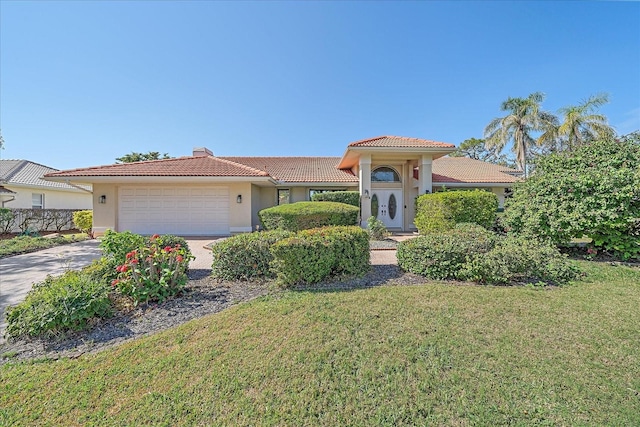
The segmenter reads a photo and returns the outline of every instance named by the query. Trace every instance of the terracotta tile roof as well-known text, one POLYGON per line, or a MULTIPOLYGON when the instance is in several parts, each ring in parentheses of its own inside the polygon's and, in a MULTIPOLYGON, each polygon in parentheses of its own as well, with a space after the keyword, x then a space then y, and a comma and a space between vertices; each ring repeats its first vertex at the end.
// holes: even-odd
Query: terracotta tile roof
POLYGON ((464 157, 442 157, 433 161, 432 169, 433 177, 433 183, 514 183, 520 179, 517 177, 508 173, 518 174, 519 171, 502 166, 473 159, 464 157))
MULTIPOLYGON (((48 188, 52 188, 70 190, 76 191, 76 188, 65 183, 45 181, 41 179, 45 174, 57 172, 57 169, 26 160, 14 160, 9 159, 5 160, 0 160, 0 183, 7 185, 21 185, 48 188)), ((90 189, 90 187, 85 188, 90 189)))
POLYGON ((380 137, 371 138, 354 142, 349 144, 349 147, 374 147, 397 148, 455 148, 454 144, 440 142, 416 138, 393 136, 378 136, 380 137))
POLYGON ((265 172, 246 165, 240 164, 221 158, 209 156, 197 156, 195 157, 182 157, 171 159, 126 163, 84 168, 63 171, 47 174, 46 177, 101 177, 124 176, 192 176, 227 177, 268 177, 269 175, 265 172))
POLYGON ((358 183, 358 178, 349 171, 336 169, 341 157, 218 157, 235 163, 239 163, 264 171, 276 180, 293 183, 298 182, 334 182, 358 183))

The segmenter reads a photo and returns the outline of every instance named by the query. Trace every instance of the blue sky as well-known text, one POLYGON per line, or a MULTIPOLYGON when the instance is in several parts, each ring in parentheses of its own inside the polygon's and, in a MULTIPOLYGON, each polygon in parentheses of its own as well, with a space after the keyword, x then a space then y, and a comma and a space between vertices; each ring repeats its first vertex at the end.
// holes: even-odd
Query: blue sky
POLYGON ((61 169, 113 163, 119 157, 132 151, 157 151, 175 156, 190 155, 193 147, 204 145, 220 155, 342 155, 348 142, 381 135, 412 136, 457 144, 470 137, 480 137, 488 121, 501 115, 499 104, 509 96, 525 97, 536 90, 547 94, 543 107, 553 112, 600 92, 608 92, 612 101, 601 110, 622 135, 640 128, 640 2, 213 2, 203 1, 23 2, 1 0, 0 7, 0 127, 6 146, 1 158, 27 159, 61 169))

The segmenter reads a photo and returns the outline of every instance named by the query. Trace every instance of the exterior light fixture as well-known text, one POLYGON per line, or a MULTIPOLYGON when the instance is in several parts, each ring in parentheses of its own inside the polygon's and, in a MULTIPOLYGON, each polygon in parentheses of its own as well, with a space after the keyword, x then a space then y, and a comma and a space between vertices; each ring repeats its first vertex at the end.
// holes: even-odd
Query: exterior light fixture
POLYGON ((99 203, 101 204, 105 204, 106 202, 106 195, 101 195, 99 199, 99 203))
POLYGON ((367 200, 368 199, 370 198, 369 194, 369 190, 366 190, 365 188, 364 192, 364 196, 367 200))
POLYGON ((239 194, 236 199, 236 201, 238 204, 242 203, 242 195, 239 194))

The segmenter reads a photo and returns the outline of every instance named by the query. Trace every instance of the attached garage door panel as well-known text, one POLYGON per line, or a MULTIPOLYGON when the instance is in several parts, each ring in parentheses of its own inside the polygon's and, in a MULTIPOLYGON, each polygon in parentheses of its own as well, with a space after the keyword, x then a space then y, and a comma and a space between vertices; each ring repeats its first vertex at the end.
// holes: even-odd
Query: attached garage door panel
POLYGON ((229 191, 227 187, 121 187, 120 191, 119 210, 119 227, 120 231, 129 230, 136 233, 145 234, 207 235, 224 235, 229 234, 229 191))

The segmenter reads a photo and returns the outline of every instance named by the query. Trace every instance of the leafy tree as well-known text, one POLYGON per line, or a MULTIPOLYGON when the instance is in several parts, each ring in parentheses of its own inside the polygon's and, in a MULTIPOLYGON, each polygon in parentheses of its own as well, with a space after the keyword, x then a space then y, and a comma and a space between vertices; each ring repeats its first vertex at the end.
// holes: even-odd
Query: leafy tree
POLYGON ((516 167, 513 161, 504 154, 501 154, 499 150, 495 147, 487 148, 484 139, 470 138, 462 142, 456 151, 448 155, 452 157, 465 157, 501 165, 508 167, 516 167))
POLYGON ((171 159, 167 152, 162 155, 158 152, 149 151, 148 153, 142 153, 134 152, 115 159, 119 163, 127 163, 154 160, 171 159))
POLYGON ((593 240, 592 245, 623 259, 640 258, 640 132, 616 140, 612 139, 602 140, 578 147, 572 151, 552 153, 537 160, 535 172, 526 181, 518 183, 513 187, 513 196, 505 202, 504 225, 512 231, 539 239, 549 240, 557 244, 566 244, 573 238, 589 237, 593 240))
POLYGON ((519 168, 527 174, 527 163, 529 147, 538 144, 531 134, 538 131, 546 131, 552 126, 557 126, 557 118, 552 114, 542 110, 541 104, 545 96, 542 92, 534 92, 526 98, 509 98, 501 104, 501 110, 509 113, 504 117, 493 119, 485 129, 486 147, 496 149, 499 153, 509 141, 513 142, 513 151, 516 156, 516 162, 519 168))
POLYGON ((608 102, 608 94, 598 94, 587 99, 577 105, 569 106, 560 109, 559 112, 562 117, 562 123, 552 127, 540 137, 540 142, 551 146, 559 150, 572 150, 581 145, 600 139, 609 139, 615 137, 615 131, 607 122, 606 116, 597 113, 597 109, 608 102))

